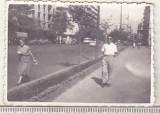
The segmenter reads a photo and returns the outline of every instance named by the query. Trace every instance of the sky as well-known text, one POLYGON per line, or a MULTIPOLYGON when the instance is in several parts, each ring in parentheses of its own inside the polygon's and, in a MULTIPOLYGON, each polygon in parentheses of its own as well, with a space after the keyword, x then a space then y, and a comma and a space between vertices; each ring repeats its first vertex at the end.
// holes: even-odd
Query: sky
POLYGON ((111 26, 110 30, 108 30, 109 32, 115 28, 115 27, 120 25, 120 17, 121 5, 122 7, 122 24, 127 24, 128 22, 127 18, 129 15, 129 23, 132 27, 133 28, 133 32, 135 33, 137 32, 137 28, 139 23, 142 22, 143 16, 145 5, 141 4, 142 5, 138 4, 139 5, 135 4, 126 4, 122 5, 118 4, 104 4, 100 6, 100 14, 101 22, 105 20, 106 21, 107 21, 114 25, 112 26, 111 26))

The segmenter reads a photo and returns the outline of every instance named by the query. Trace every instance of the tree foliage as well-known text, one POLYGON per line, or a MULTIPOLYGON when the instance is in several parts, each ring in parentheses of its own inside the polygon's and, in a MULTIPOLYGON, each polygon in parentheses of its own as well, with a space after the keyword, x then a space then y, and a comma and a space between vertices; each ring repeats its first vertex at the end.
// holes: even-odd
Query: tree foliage
POLYGON ((121 29, 121 31, 116 28, 115 30, 114 28, 114 30, 110 32, 109 37, 110 35, 113 39, 113 41, 122 40, 123 41, 124 40, 128 40, 128 33, 123 29, 121 29))
POLYGON ((83 38, 85 37, 89 37, 94 39, 98 36, 96 35, 97 33, 97 20, 94 19, 96 18, 92 18, 94 17, 90 15, 84 10, 88 7, 86 6, 74 5, 70 5, 69 7, 69 11, 72 16, 74 22, 76 22, 79 26, 80 28, 78 34, 77 32, 78 37, 83 38))
POLYGON ((101 24, 102 29, 103 29, 105 34, 107 35, 108 33, 107 34, 108 29, 114 24, 111 24, 110 22, 106 22, 103 24, 101 24))
POLYGON ((56 12, 53 16, 52 21, 53 23, 50 29, 51 32, 53 33, 57 36, 62 36, 65 31, 66 33, 66 29, 68 28, 69 23, 66 12, 62 10, 63 11, 56 11, 56 12))
POLYGON ((9 43, 15 43, 16 41, 16 34, 15 34, 16 32, 21 30, 19 26, 27 26, 32 23, 30 21, 28 18, 29 11, 29 7, 28 5, 18 4, 19 5, 15 4, 17 5, 13 4, 11 4, 9 5, 8 18, 8 29, 9 43))
POLYGON ((41 36, 39 36, 40 34, 38 33, 42 33, 42 29, 40 29, 40 24, 39 20, 33 18, 29 18, 28 16, 31 12, 31 6, 27 4, 11 4, 9 5, 8 14, 9 12, 8 17, 8 38, 9 44, 15 44, 17 43, 16 32, 27 32, 28 34, 28 38, 31 39, 41 38, 42 34, 41 36))
POLYGON ((28 18, 29 13, 30 15, 30 10, 31 6, 23 4, 17 4, 19 5, 15 4, 17 5, 12 4, 10 5, 9 6, 9 21, 11 22, 15 22, 16 25, 21 26, 27 26, 31 25, 29 26, 33 25, 33 21, 32 23, 33 20, 30 18, 28 18))

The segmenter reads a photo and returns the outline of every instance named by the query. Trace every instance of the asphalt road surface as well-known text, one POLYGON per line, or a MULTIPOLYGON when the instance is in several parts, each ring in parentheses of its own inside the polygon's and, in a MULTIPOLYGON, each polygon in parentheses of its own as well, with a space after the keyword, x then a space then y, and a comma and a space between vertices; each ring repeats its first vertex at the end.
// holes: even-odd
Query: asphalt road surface
POLYGON ((100 68, 96 70, 85 78, 69 89, 65 92, 61 94, 56 98, 51 101, 56 102, 62 102, 83 103, 149 103, 151 98, 150 99, 151 91, 151 76, 150 72, 151 60, 151 52, 149 48, 145 47, 141 47, 141 49, 140 49, 129 47, 128 49, 123 52, 115 58, 115 63, 114 70, 111 81, 111 86, 102 88, 101 85, 102 80, 101 79, 102 68, 100 68))

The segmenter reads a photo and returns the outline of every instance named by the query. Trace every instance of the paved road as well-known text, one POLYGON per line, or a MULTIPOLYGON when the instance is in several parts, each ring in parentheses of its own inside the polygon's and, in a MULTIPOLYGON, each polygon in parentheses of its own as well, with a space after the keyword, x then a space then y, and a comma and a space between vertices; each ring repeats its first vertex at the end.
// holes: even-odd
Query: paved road
POLYGON ((116 57, 115 62, 115 66, 114 71, 111 82, 111 86, 107 87, 101 88, 101 74, 102 68, 100 68, 96 70, 81 81, 57 97, 53 102, 72 102, 93 103, 149 103, 150 101, 150 92, 151 86, 150 88, 151 83, 150 68, 150 49, 146 47, 142 47, 141 49, 134 49, 130 47, 118 56, 116 57))

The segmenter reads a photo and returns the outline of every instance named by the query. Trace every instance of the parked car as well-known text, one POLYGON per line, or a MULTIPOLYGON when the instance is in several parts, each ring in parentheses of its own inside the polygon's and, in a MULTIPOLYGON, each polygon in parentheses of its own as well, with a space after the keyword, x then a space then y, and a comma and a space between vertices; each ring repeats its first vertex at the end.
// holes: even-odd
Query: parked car
POLYGON ((123 41, 124 46, 125 45, 129 45, 131 43, 128 41, 123 41))
POLYGON ((72 44, 77 44, 78 42, 78 40, 76 39, 72 39, 71 45, 72 44))
POLYGON ((95 47, 96 45, 96 40, 91 40, 93 41, 90 41, 89 45, 92 47, 95 47))
POLYGON ((84 44, 89 44, 91 42, 91 38, 84 38, 83 41, 84 44))

